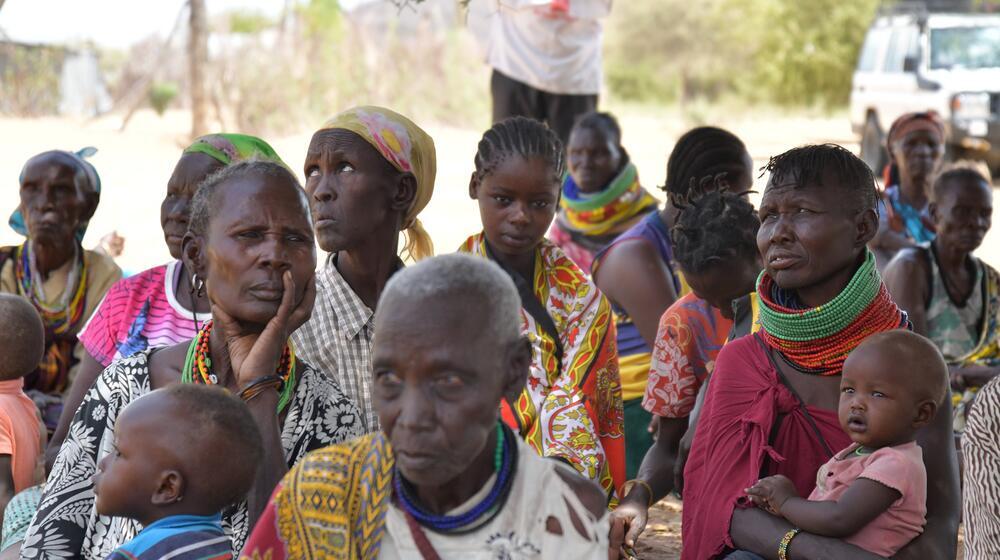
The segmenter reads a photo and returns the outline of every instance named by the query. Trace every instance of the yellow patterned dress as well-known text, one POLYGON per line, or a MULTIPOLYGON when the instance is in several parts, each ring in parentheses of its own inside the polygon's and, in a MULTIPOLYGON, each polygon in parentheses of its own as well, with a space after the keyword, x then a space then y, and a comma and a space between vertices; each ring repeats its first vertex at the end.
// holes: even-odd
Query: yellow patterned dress
MULTIPOLYGON (((534 297, 542 303, 558 334, 558 344, 533 314, 522 308, 523 331, 529 338, 533 347, 533 360, 526 388, 516 402, 502 404, 503 419, 541 456, 562 458, 588 478, 600 484, 612 501, 625 478, 625 448, 623 430, 623 413, 615 328, 610 304, 590 278, 557 247, 544 239, 537 250, 532 287, 534 297)), ((480 233, 467 240, 459 250, 489 259, 484 234, 480 233)))

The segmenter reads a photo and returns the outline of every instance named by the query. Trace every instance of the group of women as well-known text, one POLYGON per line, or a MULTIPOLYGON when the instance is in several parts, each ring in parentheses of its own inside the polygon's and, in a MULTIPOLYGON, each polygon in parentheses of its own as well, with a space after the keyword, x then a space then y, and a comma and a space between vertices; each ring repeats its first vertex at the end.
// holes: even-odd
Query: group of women
MULTIPOLYGON (((25 163, 12 227, 27 237, 23 245, 0 249, 0 291, 22 294, 36 306, 45 324, 47 353, 27 382, 52 429, 47 481, 15 498, 24 506, 4 519, 4 555, 103 558, 142 529, 135 521, 97 515, 92 479, 102 458, 113 451, 115 422, 127 404, 157 388, 176 383, 216 384, 238 393, 263 372, 274 372, 281 386, 247 403, 263 437, 264 459, 246 500, 224 511, 224 526, 246 558, 511 557, 628 557, 643 530, 651 504, 672 491, 684 498, 684 559, 715 558, 740 550, 772 557, 789 524, 748 505, 744 490, 763 475, 785 474, 807 495, 819 466, 848 441, 835 418, 843 358, 869 334, 908 326, 931 339, 950 363, 956 404, 919 434, 928 474, 927 528, 898 558, 954 558, 961 503, 954 431, 966 429, 966 547, 983 558, 1000 549, 999 534, 988 518, 1000 459, 990 419, 1000 414, 995 377, 1000 365, 1000 274, 973 256, 990 226, 992 199, 990 180, 968 166, 940 172, 944 129, 934 113, 907 114, 893 126, 888 139, 892 163, 883 193, 862 161, 837 145, 806 146, 772 158, 759 211, 748 200, 755 171, 745 143, 727 130, 701 126, 680 137, 668 159, 664 206, 642 186, 614 117, 596 112, 580 117, 565 148, 546 126, 524 117, 498 122, 481 138, 468 193, 479 205, 484 230, 468 239, 457 256, 429 259, 433 246, 418 217, 435 190, 436 157, 433 139, 410 119, 382 107, 356 107, 332 117, 312 136, 303 168, 304 186, 264 140, 239 134, 205 135, 183 151, 167 184, 160 222, 173 261, 125 279, 108 257, 82 249, 82 236, 99 200, 100 180, 85 151, 41 153, 25 163), (319 264, 316 245, 329 255, 319 264)), ((795 558, 871 557, 844 541, 802 533, 795 541, 795 558)))

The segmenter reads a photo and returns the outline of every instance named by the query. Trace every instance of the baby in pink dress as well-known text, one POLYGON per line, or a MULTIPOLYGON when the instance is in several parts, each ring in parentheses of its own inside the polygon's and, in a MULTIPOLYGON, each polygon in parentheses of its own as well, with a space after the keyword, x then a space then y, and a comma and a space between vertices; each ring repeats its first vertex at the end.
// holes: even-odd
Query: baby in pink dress
MULTIPOLYGON (((784 518, 803 531, 818 535, 839 538, 875 554, 890 557, 922 532, 926 521, 926 493, 927 479, 921 449, 915 442, 916 431, 931 422, 948 392, 948 369, 937 348, 925 338, 904 329, 877 334, 867 339, 846 359, 842 373, 839 412, 840 424, 855 443, 838 453, 818 471, 816 487, 807 499, 800 498, 790 480, 781 475, 763 478, 747 491, 753 503, 773 514, 784 518)), ((794 544, 793 535, 785 544, 790 549, 794 544)))

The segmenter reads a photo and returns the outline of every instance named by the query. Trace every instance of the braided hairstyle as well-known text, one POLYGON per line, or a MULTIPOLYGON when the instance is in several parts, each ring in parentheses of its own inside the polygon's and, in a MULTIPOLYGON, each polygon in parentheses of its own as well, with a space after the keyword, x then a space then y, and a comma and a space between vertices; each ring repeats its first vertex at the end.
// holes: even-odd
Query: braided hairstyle
POLYGON ((492 173, 501 162, 510 157, 517 156, 527 159, 536 157, 544 159, 551 167, 554 179, 557 183, 561 182, 566 167, 562 144, 558 137, 548 126, 537 120, 516 116, 498 122, 485 132, 479 144, 475 159, 476 176, 480 180, 492 173))
POLYGON ((764 170, 770 173, 769 185, 795 184, 799 188, 809 186, 838 187, 844 190, 852 204, 852 210, 862 211, 871 209, 878 212, 879 196, 873 174, 867 164, 847 149, 835 144, 820 144, 797 147, 771 158, 764 170), (832 179, 836 185, 824 185, 824 179, 832 179))
POLYGON ((687 132, 678 139, 668 159, 665 184, 662 188, 674 204, 687 202, 692 179, 698 180, 712 174, 712 169, 721 163, 738 162, 742 163, 747 150, 743 142, 733 133, 717 127, 705 126, 695 128, 687 132))
POLYGON ((760 223, 757 213, 744 194, 725 191, 707 192, 688 204, 681 212, 671 233, 675 259, 684 272, 691 274, 701 274, 711 267, 735 259, 753 259, 759 254, 756 238, 760 223))
POLYGON ((573 126, 573 131, 582 129, 593 130, 598 132, 620 149, 622 134, 620 126, 614 116, 609 113, 603 112, 589 112, 578 117, 573 126))

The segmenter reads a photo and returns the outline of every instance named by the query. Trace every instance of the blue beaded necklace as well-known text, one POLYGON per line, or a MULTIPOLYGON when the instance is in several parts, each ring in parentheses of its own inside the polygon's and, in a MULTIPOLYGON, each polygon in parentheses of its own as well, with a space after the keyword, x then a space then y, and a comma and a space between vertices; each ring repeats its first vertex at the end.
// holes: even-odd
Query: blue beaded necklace
POLYGON ((437 515, 427 511, 418 505, 409 487, 409 483, 404 480, 398 468, 394 468, 394 486, 396 497, 400 506, 421 525, 440 533, 458 533, 470 531, 483 525, 491 519, 499 512, 511 490, 517 461, 517 447, 515 437, 501 422, 497 424, 496 454, 499 460, 495 461, 496 479, 490 493, 479 503, 467 512, 456 516, 437 515))

